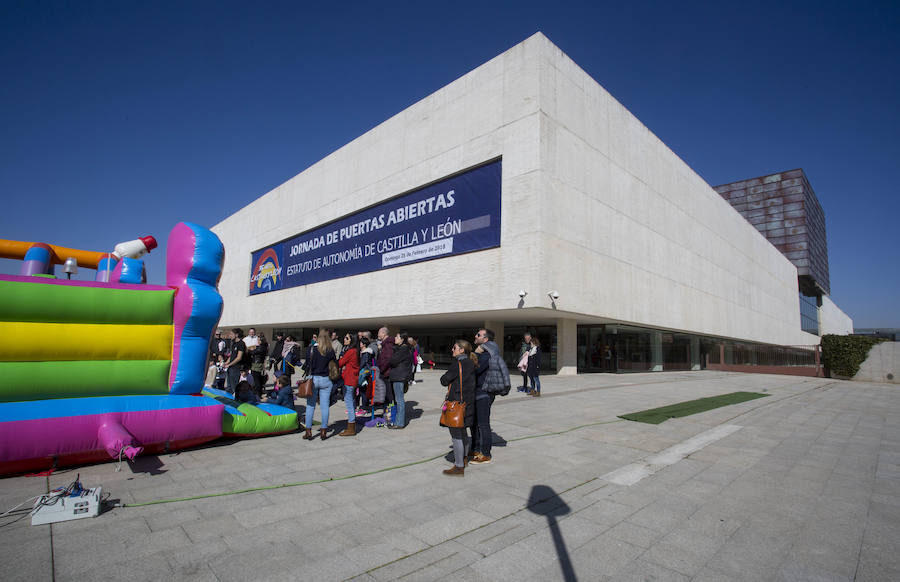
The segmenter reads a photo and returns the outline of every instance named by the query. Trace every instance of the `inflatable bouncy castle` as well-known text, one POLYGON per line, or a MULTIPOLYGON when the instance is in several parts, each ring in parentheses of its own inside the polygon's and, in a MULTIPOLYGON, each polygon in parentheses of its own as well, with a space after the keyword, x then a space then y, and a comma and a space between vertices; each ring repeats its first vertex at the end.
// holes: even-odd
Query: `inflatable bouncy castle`
POLYGON ((0 257, 23 259, 19 277, 0 274, 0 475, 110 459, 133 458, 142 452, 163 452, 207 442, 222 436, 223 404, 202 395, 209 343, 222 311, 222 299, 216 288, 224 260, 224 246, 213 232, 192 223, 178 223, 168 239, 166 286, 147 285, 141 255, 157 245, 151 236, 117 246, 113 253, 93 253, 38 243, 0 240, 0 257), (54 264, 68 264, 66 260, 98 270, 95 282, 56 279, 53 275, 54 264))

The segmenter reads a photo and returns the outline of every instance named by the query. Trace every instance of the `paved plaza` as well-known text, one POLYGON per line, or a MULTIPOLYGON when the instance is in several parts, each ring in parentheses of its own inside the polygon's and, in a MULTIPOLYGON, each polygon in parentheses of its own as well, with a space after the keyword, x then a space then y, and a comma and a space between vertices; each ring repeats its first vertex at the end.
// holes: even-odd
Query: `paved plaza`
MULTIPOLYGON (((363 429, 357 437, 303 441, 298 433, 268 438, 220 441, 201 448, 139 459, 117 472, 115 462, 61 470, 48 477, 0 478, 0 511, 80 477, 86 487, 102 486, 113 506, 98 517, 33 527, 28 516, 0 518, 0 546, 5 580, 219 580, 223 581, 302 580, 334 581, 431 580, 473 581, 630 580, 900 580, 900 390, 892 385, 784 376, 702 372, 544 377, 541 399, 512 392, 493 407, 493 463, 467 467, 464 478, 442 476, 450 446, 449 432, 437 425, 443 392, 432 370, 407 393, 413 410, 407 430, 363 429), (770 396, 654 425, 621 420, 616 415, 736 391, 764 392, 770 396)), ((332 407, 332 425, 341 430, 346 419, 341 402, 332 407)))

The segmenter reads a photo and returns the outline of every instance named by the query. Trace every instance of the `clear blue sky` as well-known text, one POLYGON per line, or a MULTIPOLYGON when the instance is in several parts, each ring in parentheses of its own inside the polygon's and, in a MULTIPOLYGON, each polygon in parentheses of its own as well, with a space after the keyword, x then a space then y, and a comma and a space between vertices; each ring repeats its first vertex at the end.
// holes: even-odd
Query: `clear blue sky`
MULTIPOLYGON (((164 282, 164 243, 173 225, 184 219, 210 227, 366 131, 538 31, 543 32, 712 185, 803 167, 826 213, 832 297, 861 327, 900 327, 900 263, 897 238, 900 174, 900 5, 896 2, 444 2, 345 2, 332 4, 299 2, 45 2, 1 0, 0 5, 0 238, 46 242, 90 250, 110 250, 115 243, 152 233, 162 244, 147 260, 151 283, 164 282)), ((18 273, 17 262, 0 259, 0 272, 18 273)), ((76 278, 93 278, 93 271, 85 271, 76 278)))

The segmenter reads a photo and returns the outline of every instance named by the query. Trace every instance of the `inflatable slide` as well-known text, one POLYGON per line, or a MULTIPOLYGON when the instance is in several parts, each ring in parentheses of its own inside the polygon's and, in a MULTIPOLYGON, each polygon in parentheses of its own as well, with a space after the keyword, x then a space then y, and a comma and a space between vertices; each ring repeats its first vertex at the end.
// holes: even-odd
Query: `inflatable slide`
POLYGON ((184 448, 221 437, 224 405, 214 399, 200 395, 205 376, 209 342, 222 310, 222 299, 216 288, 224 259, 224 247, 214 233, 193 223, 178 223, 168 239, 166 286, 147 285, 143 262, 138 257, 157 244, 151 236, 117 246, 115 253, 93 253, 44 244, 0 240, 0 257, 23 259, 19 276, 0 275, 0 475, 110 459, 133 458, 143 451, 154 453, 184 448), (97 269, 96 282, 56 279, 53 274, 53 266, 68 261, 97 269))

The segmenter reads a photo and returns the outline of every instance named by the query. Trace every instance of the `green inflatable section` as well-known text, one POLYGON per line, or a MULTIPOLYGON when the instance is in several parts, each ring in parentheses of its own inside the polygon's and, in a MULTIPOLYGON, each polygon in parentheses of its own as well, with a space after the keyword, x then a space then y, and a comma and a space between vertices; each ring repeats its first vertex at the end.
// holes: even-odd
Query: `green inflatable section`
MULTIPOLYGON (((243 416, 233 414, 226 408, 223 417, 223 434, 229 436, 242 436, 276 434, 297 430, 299 426, 298 416, 296 412, 287 414, 276 414, 270 415, 254 405, 245 403, 240 403, 232 399, 203 390, 202 394, 213 398, 222 403, 237 409, 243 416)), ((288 410, 281 407, 276 407, 283 410, 288 410)))
POLYGON ((168 394, 169 388, 168 382, 171 360, 116 360, 112 361, 58 361, 36 362, 0 362, 0 402, 82 397, 168 394))
POLYGON ((0 281, 0 321, 58 323, 129 324, 173 324, 173 312, 174 290, 138 290, 61 285, 36 282, 0 281))

